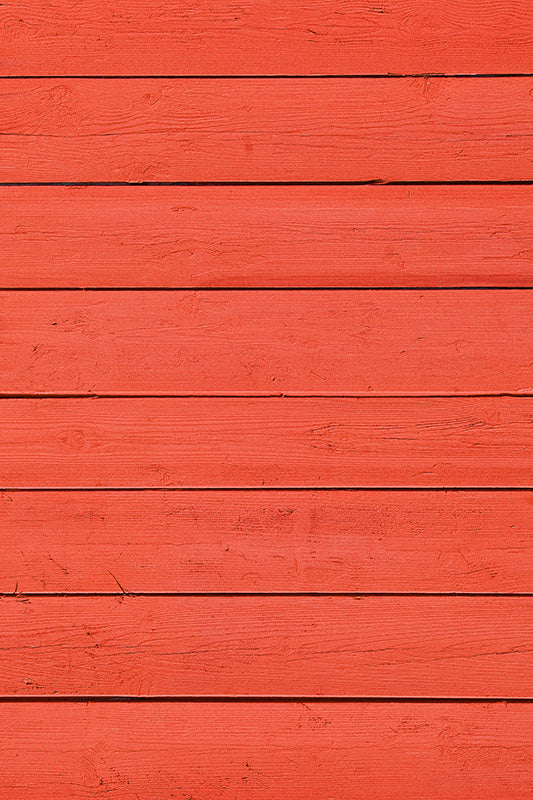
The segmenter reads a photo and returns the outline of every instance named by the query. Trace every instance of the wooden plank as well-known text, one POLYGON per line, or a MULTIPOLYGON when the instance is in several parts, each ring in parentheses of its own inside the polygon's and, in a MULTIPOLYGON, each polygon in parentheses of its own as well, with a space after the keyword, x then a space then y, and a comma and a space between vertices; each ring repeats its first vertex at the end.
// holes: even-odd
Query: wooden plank
POLYGON ((40 79, 0 80, 0 182, 189 181, 400 181, 533 180, 530 140, 533 105, 533 76, 508 78, 300 79, 124 80, 40 79))
POLYGON ((292 395, 392 395, 533 393, 533 290, 424 291, 242 291, 83 292, 63 291, 0 292, 0 392, 10 394, 242 395, 282 393, 292 395))
POLYGON ((533 400, 529 398, 328 398, 324 399, 286 398, 146 398, 4 399, 0 401, 0 486, 6 487, 145 487, 179 486, 200 487, 343 487, 357 486, 395 487, 471 487, 532 486, 531 451, 533 444, 533 400))
POLYGON ((494 697, 531 697, 533 662, 533 597, 373 596, 172 596, 110 596, 2 598, 0 604, 0 694, 7 696, 88 696, 225 696, 494 697))
POLYGON ((528 0, 510 0, 504 4, 491 0, 465 5, 446 0, 429 5, 422 0, 404 0, 366 5, 328 0, 308 0, 290 5, 279 0, 242 0, 236 5, 223 0, 169 1, 158 7, 147 0, 119 0, 111 6, 103 0, 71 0, 44 4, 35 0, 5 0, 0 15, 2 50, 1 67, 4 75, 87 75, 310 74, 324 73, 345 74, 455 72, 527 72, 531 70, 533 12, 528 0))
POLYGON ((280 793, 291 800, 314 798, 349 798, 353 800, 404 800, 408 797, 431 800, 529 800, 533 775, 533 705, 518 703, 287 703, 125 703, 35 703, 0 704, 0 742, 3 754, 0 787, 1 800, 83 800, 108 793, 116 800, 173 798, 203 800, 279 800, 280 793))
POLYGON ((0 187, 0 286, 5 288, 118 287, 265 287, 276 287, 531 286, 533 257, 533 189, 530 185, 410 186, 318 186, 147 186, 139 187, 105 186, 16 186, 0 187))
POLYGON ((529 543, 533 522, 533 492, 399 491, 171 491, 5 492, 0 495, 0 511, 3 532, 0 541, 0 592, 121 592, 187 592, 530 592, 533 584, 533 554, 529 543))

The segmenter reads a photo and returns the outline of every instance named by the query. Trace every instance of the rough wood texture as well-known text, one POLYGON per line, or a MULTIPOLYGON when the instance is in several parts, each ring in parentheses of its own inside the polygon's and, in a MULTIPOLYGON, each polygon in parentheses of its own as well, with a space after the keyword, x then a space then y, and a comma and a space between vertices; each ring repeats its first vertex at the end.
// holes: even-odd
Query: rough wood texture
POLYGON ((276 287, 515 286, 533 286, 533 187, 527 185, 415 186, 371 186, 166 186, 0 187, 0 287, 46 288, 77 287, 276 287))
POLYGON ((478 398, 254 399, 250 398, 8 399, 0 400, 0 486, 6 487, 159 487, 164 486, 221 487, 273 486, 282 487, 395 487, 467 487, 532 486, 531 451, 533 444, 533 400, 529 398, 478 398))
POLYGON ((533 492, 295 491, 85 492, 13 492, 0 495, 1 538, 0 543, 0 592, 121 592, 185 592, 530 592, 533 584, 533 557, 530 540, 533 523, 533 492))
POLYGON ((241 0, 237 5, 224 0, 168 1, 159 7, 147 0, 118 0, 111 5, 104 0, 41 3, 36 0, 6 0, 0 10, 1 70, 7 75, 89 75, 310 74, 526 72, 531 70, 533 12, 528 0, 509 0, 505 4, 489 0, 463 5, 451 0, 440 0, 430 5, 422 0, 385 1, 374 5, 332 0, 311 0, 288 4, 279 0, 241 0))
POLYGON ((533 696, 533 597, 369 596, 345 596, 107 597, 70 597, 2 598, 0 602, 0 694, 5 695, 242 696, 529 697, 533 696))
POLYGON ((0 292, 0 393, 23 394, 241 395, 258 394, 392 395, 532 393, 533 389, 533 291, 516 290, 451 292, 444 291, 244 291, 171 292, 0 292))
POLYGON ((189 181, 398 181, 533 180, 530 140, 533 105, 533 77, 500 78, 312 79, 105 80, 57 79, 0 80, 0 182, 189 181))
POLYGON ((466 7, 453 0, 384 0, 376 5, 327 0, 170 1, 158 7, 144 0, 5 1, 0 7, 0 262, 0 698, 0 800, 215 800, 530 800, 533 784, 533 616, 532 499, 533 393, 531 156, 533 7, 530 0, 480 0, 466 7))
POLYGON ((530 800, 533 777, 533 706, 525 704, 337 703, 57 703, 52 706, 38 702, 26 704, 0 704, 0 743, 3 754, 0 788, 1 800, 84 800, 109 793, 115 800, 160 800, 164 798, 208 800, 279 800, 280 793, 290 800, 317 798, 349 798, 353 800, 480 800, 530 800))

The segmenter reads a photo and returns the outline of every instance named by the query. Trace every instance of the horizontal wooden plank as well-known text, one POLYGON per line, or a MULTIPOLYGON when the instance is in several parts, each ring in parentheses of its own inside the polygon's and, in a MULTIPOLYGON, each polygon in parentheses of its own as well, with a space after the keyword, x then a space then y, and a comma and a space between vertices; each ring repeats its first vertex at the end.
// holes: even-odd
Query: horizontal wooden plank
POLYGON ((4 487, 151 487, 174 486, 205 487, 288 487, 343 486, 466 487, 532 486, 531 451, 533 444, 533 400, 529 398, 323 398, 203 398, 141 398, 1 399, 0 404, 0 485, 4 487))
POLYGON ((169 1, 158 7, 147 0, 119 0, 111 6, 103 0, 41 3, 36 0, 6 0, 0 11, 3 75, 87 75, 310 74, 324 73, 343 74, 455 72, 526 72, 531 70, 533 12, 527 0, 510 0, 504 4, 495 0, 483 0, 463 7, 452 0, 441 0, 429 6, 422 0, 404 0, 366 5, 328 0, 306 0, 302 3, 286 4, 279 0, 242 0, 236 5, 223 0, 169 1))
POLYGON ((531 592, 533 582, 533 554, 529 543, 533 524, 533 492, 399 491, 295 491, 172 491, 4 492, 0 496, 3 535, 0 540, 0 592, 121 592, 121 587, 130 592, 531 592))
POLYGON ((23 598, 3 597, 0 602, 0 691, 1 695, 216 696, 526 697, 533 696, 533 597, 373 596, 253 596, 49 597, 23 598))
POLYGON ((254 394, 393 395, 533 393, 533 290, 411 291, 251 291, 76 292, 48 291, 0 292, 0 393, 15 394, 243 395, 254 394))
POLYGON ((280 794, 291 800, 314 798, 349 798, 353 800, 405 800, 406 796, 429 800, 529 800, 533 775, 532 704, 480 703, 237 703, 71 703, 59 701, 52 706, 37 702, 0 705, 0 742, 3 754, 0 787, 1 800, 84 800, 109 793, 115 800, 159 800, 163 797, 202 800, 279 800, 280 794))
POLYGON ((139 187, 105 186, 0 186, 0 288, 116 287, 274 287, 531 286, 533 257, 533 187, 528 185, 412 186, 147 186, 139 187))
POLYGON ((533 180, 530 140, 533 105, 533 77, 504 78, 299 79, 124 80, 40 79, 0 80, 0 182, 189 181, 370 181, 533 180))

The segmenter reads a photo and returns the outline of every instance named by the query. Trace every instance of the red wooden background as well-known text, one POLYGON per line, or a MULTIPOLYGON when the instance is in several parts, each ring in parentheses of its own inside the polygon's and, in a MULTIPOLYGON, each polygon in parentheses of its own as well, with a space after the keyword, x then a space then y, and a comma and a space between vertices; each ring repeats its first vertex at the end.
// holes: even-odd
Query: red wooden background
POLYGON ((64 1, 6 0, 0 10, 0 800, 215 800, 530 800, 533 794, 533 149, 533 6, 529 0, 423 1, 274 0, 64 1))

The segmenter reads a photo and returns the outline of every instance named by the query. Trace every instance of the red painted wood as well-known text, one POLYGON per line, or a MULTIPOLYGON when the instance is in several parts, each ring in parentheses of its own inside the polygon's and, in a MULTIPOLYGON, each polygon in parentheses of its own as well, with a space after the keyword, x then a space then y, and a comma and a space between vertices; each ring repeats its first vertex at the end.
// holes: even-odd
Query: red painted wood
POLYGON ((126 80, 40 79, 0 80, 0 182, 165 181, 368 181, 533 180, 530 139, 533 104, 533 77, 500 78, 314 79, 126 80))
POLYGON ((530 544, 533 521, 533 492, 527 492, 310 491, 266 491, 14 492, 1 494, 0 592, 122 592, 121 587, 131 592, 531 592, 533 581, 533 555, 530 544))
POLYGON ((0 292, 0 391, 4 393, 109 394, 316 394, 393 395, 512 393, 533 393, 533 291, 516 290, 451 292, 447 291, 323 291, 115 292, 0 292))
POLYGON ((208 487, 288 486, 467 487, 532 486, 531 451, 533 444, 533 401, 529 398, 478 398, 252 399, 248 398, 4 399, 0 402, 0 486, 7 487, 150 487, 173 486, 208 487))
POLYGON ((242 0, 236 5, 223 0, 169 1, 160 6, 146 0, 119 0, 111 6, 103 0, 40 3, 35 0, 6 0, 0 10, 2 74, 44 75, 161 74, 179 75, 220 74, 420 73, 435 72, 526 72, 531 70, 533 12, 528 0, 510 0, 504 4, 491 0, 462 5, 450 0, 443 0, 429 5, 422 0, 383 1, 375 5, 317 0, 288 4, 278 0, 242 0))
POLYGON ((353 800, 404 800, 409 797, 431 800, 529 800, 533 775, 532 706, 527 704, 347 703, 63 703, 48 704, 36 702, 27 704, 0 704, 0 742, 4 756, 0 780, 1 800, 84 800, 107 793, 116 800, 155 800, 193 797, 197 800, 278 800, 281 794, 291 800, 314 798, 349 798, 353 800))
POLYGON ((533 597, 382 596, 378 597, 235 596, 217 597, 71 597, 3 598, 0 603, 0 691, 1 695, 252 696, 533 697, 533 597))
POLYGON ((530 185, 412 186, 245 186, 41 187, 0 187, 0 287, 235 287, 482 286, 532 286, 533 255, 533 189, 530 185))
MULTIPOLYGON (((192 491, 4 491, 0 499, 0 591, 14 592, 0 601, 0 695, 24 700, 72 696, 201 698, 274 697, 532 698, 533 596, 440 596, 438 592, 531 592, 531 492, 501 489, 532 486, 533 400, 502 395, 533 392, 530 292, 423 292, 409 292, 1 292, 0 300, 0 393, 151 394, 140 399, 5 399, 0 402, 0 486, 28 488, 200 487, 192 491), (388 398, 248 398, 288 394, 394 395, 388 398), (161 394, 223 394, 241 398, 160 398, 161 394), (21 592, 87 592, 87 596, 19 596, 21 592), (417 492, 415 487, 499 488, 417 492), (491 393, 496 397, 397 397, 491 393), (363 487, 358 491, 315 491, 315 487, 363 487), (251 596, 210 596, 208 592, 256 592, 251 596), (127 596, 124 589, 168 596, 127 596)), ((142 0, 48 3, 6 1, 0 8, 0 74, 51 77, 0 80, 0 183, 304 182, 310 186, 6 187, 0 189, 0 287, 274 288, 529 286, 532 246, 530 187, 503 184, 533 180, 530 146, 532 100, 530 2, 514 0, 503 9, 491 0, 466 8, 441 0, 432 9, 420 0, 369 7, 313 0, 297 5, 247 0, 234 7, 216 0, 154 7, 142 0), (334 182, 500 182, 498 186, 316 186, 334 182), (465 73, 460 78, 318 78, 322 75, 465 73), (474 73, 525 73, 520 77, 465 77, 474 73), (122 79, 126 74, 190 77, 122 79), (63 77, 116 75, 109 80, 63 77)), ((530 704, 408 703, 0 703, 0 800, 80 800, 110 793, 119 800, 278 798, 468 800, 530 798, 533 782, 530 704)))

